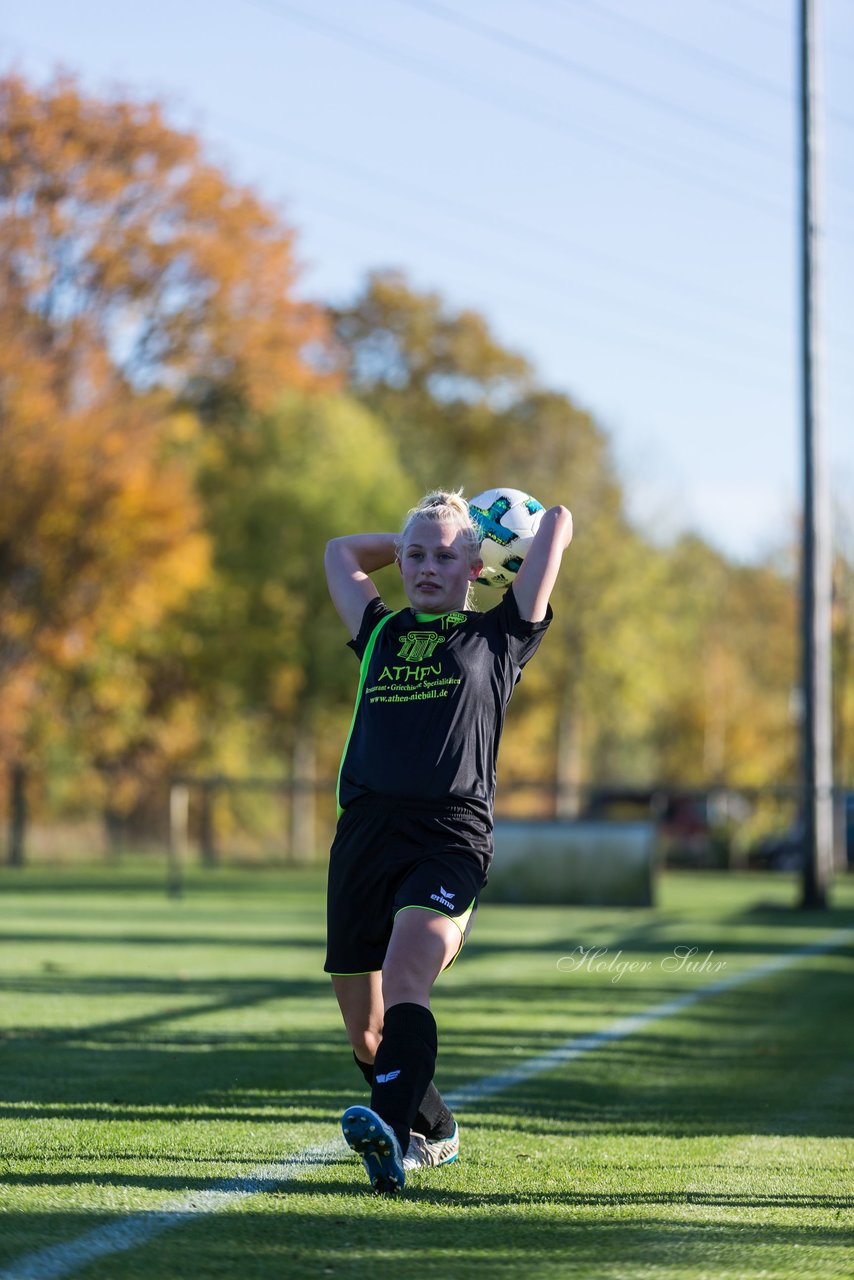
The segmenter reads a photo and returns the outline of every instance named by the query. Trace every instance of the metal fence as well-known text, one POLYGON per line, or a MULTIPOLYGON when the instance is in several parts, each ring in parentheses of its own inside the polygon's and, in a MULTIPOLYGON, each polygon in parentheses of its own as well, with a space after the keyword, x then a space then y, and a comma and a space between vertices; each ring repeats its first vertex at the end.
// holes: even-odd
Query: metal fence
MULTIPOLYGON (((7 775, 0 787, 0 817, 5 835, 3 855, 5 862, 56 863, 82 861, 116 861, 133 853, 163 856, 165 850, 174 864, 231 865, 302 865, 324 861, 336 826, 335 782, 264 777, 193 776, 176 778, 148 790, 144 806, 126 814, 110 803, 109 787, 96 804, 94 791, 68 775, 7 775)), ((794 787, 750 788, 719 786, 699 788, 605 784, 563 791, 539 778, 502 783, 495 802, 497 817, 560 818, 604 821, 647 820, 655 823, 659 862, 673 866, 737 869, 755 867, 794 869, 801 860, 798 792, 794 787)), ((839 870, 854 860, 854 792, 836 794, 836 862, 839 870)))

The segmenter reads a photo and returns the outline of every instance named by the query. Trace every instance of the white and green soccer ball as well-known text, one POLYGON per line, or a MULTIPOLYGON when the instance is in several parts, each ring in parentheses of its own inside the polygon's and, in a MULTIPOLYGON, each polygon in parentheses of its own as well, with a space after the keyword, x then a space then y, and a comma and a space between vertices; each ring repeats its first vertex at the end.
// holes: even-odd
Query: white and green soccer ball
POLYGON ((468 500, 470 514, 482 533, 480 553, 483 561, 483 567, 477 583, 502 591, 511 584, 527 553, 544 513, 544 507, 537 499, 522 491, 507 486, 488 490, 468 500))

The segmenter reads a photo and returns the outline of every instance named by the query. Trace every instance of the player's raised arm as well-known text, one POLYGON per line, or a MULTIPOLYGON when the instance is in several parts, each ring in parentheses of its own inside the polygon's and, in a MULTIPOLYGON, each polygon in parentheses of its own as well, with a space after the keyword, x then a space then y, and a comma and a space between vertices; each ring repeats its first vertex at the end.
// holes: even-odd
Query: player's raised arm
POLYGON ((533 541, 513 582, 512 587, 521 618, 537 623, 545 618, 551 593, 557 578, 564 552, 571 542, 573 531, 572 515, 564 506, 555 506, 545 512, 533 541))
POLYGON ((336 538, 328 542, 325 551, 324 562, 328 586, 333 603, 353 638, 357 636, 366 605, 379 594, 368 575, 393 563, 396 557, 396 535, 391 533, 370 533, 336 538))

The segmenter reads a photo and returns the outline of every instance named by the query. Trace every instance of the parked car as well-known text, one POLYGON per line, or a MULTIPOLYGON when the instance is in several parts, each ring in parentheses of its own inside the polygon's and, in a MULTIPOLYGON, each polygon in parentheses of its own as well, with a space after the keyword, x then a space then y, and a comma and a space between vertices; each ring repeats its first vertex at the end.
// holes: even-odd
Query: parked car
POLYGON ((748 865, 749 869, 764 870, 791 871, 802 869, 804 856, 804 834, 802 825, 798 824, 785 831, 773 833, 759 840, 748 854, 748 865))
MULTIPOLYGON (((748 864, 750 868, 784 871, 801 870, 804 860, 804 830, 802 822, 797 822, 785 831, 770 834, 757 842, 748 855, 748 864)), ((847 792, 844 799, 844 831, 843 838, 846 866, 854 870, 854 792, 847 792)))
POLYGON ((655 823, 659 858, 664 865, 717 868, 727 865, 728 851, 724 822, 720 813, 720 797, 711 797, 706 791, 670 788, 637 788, 627 787, 598 787, 589 793, 580 817, 589 820, 622 821, 636 819, 655 823))

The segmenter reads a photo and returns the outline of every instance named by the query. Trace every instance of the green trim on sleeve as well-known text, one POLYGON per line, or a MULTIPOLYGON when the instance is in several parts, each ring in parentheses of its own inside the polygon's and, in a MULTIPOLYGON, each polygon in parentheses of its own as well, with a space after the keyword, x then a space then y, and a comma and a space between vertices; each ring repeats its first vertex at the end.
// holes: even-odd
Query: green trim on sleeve
POLYGON ((340 802, 340 788, 344 762, 352 735, 360 702, 367 676, 368 668, 378 636, 385 624, 400 611, 393 611, 383 616, 372 631, 367 643, 360 665, 360 676, 355 698, 353 713, 341 757, 336 785, 337 814, 339 818, 344 811, 340 802))

